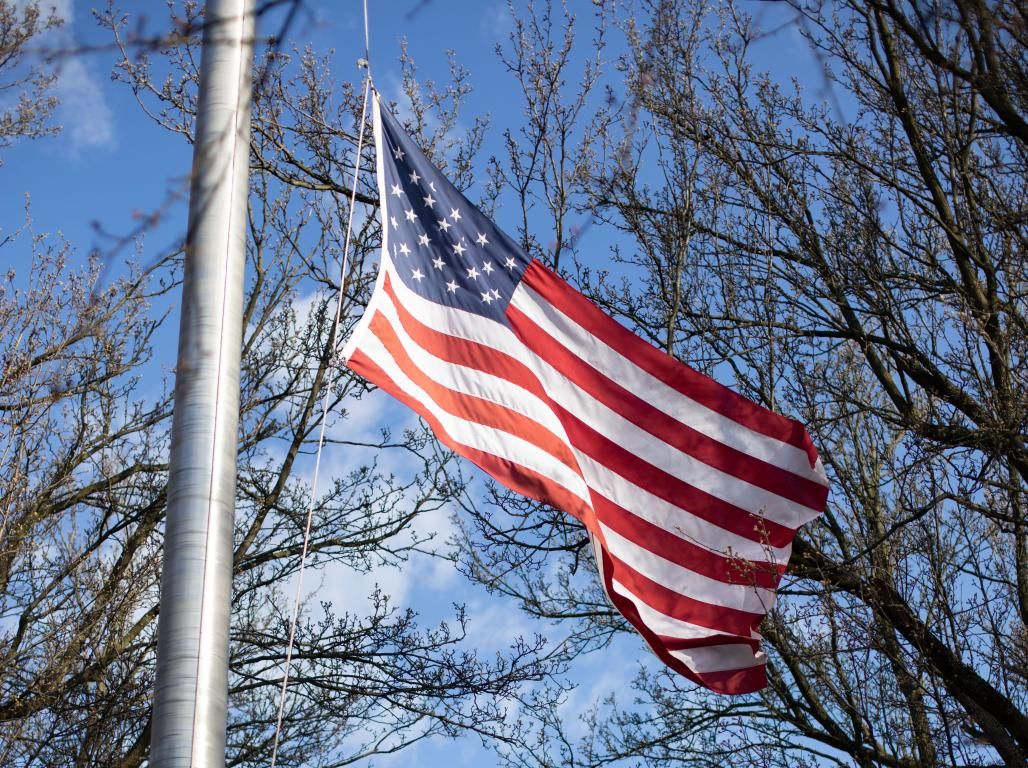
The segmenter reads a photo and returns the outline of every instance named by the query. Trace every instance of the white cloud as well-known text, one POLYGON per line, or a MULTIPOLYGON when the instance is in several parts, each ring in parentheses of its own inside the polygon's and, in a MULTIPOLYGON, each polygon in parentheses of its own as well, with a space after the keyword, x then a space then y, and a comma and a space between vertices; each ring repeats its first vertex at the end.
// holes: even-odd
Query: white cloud
POLYGON ((572 740, 588 737, 587 723, 582 717, 589 709, 612 693, 616 693, 620 706, 631 705, 631 683, 638 673, 641 664, 653 667, 660 664, 638 636, 625 634, 614 638, 609 646, 577 658, 574 667, 574 673, 580 684, 569 693, 565 701, 559 705, 558 711, 572 740))
POLYGON ((59 117, 65 134, 74 150, 107 148, 115 146, 115 134, 113 116, 94 75, 82 60, 73 59, 66 62, 60 68, 56 91, 60 100, 59 117))
POLYGON ((58 121, 71 151, 76 152, 89 149, 112 148, 116 141, 115 126, 112 109, 108 103, 102 86, 103 80, 97 73, 93 62, 85 58, 83 54, 74 52, 80 45, 74 32, 75 14, 72 0, 49 0, 40 5, 43 11, 53 8, 64 21, 63 25, 48 32, 40 42, 43 48, 61 51, 73 51, 70 55, 57 56, 57 78, 54 91, 59 100, 58 121))
POLYGON ((469 619, 468 634, 470 642, 477 647, 502 649, 508 647, 519 637, 530 638, 537 633, 546 634, 552 625, 547 622, 534 619, 518 608, 512 599, 493 595, 486 595, 467 604, 467 612, 469 619))
POLYGON ((513 19, 507 2, 497 2, 484 8, 480 27, 481 31, 485 36, 494 38, 496 42, 505 42, 513 28, 513 19))

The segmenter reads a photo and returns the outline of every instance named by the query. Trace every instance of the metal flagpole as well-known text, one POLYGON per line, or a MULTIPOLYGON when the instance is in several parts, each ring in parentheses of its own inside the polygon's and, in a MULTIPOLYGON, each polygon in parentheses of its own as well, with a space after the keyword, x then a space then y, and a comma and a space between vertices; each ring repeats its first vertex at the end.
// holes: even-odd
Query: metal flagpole
POLYGON ((208 0, 204 27, 176 378, 154 703, 153 708, 150 765, 157 768, 213 768, 224 765, 227 712, 229 630, 239 395, 239 377, 249 151, 249 134, 254 18, 253 0, 208 0))

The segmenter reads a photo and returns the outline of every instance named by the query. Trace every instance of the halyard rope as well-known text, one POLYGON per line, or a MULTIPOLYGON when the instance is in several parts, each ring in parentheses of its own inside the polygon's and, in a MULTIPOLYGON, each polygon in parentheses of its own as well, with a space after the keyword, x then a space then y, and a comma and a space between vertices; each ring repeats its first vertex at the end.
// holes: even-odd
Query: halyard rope
POLYGON ((336 370, 334 358, 338 336, 352 233, 357 188, 367 120, 367 102, 372 83, 369 59, 369 44, 367 0, 363 0, 364 17, 365 55, 358 65, 367 69, 361 113, 361 119, 351 191, 349 211, 345 235, 335 313, 329 342, 330 358, 323 402, 310 499, 307 511, 302 551, 297 579, 296 591, 290 623, 280 691, 270 766, 275 768, 284 712, 289 675, 302 592, 303 576, 308 550, 329 406, 336 370))

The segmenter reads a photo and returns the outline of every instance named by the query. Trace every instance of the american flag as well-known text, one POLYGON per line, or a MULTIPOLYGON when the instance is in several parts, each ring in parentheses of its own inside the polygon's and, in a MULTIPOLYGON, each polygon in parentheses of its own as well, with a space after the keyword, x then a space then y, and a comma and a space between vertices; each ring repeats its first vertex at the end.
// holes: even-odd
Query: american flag
POLYGON ((591 533, 604 588, 612 603, 670 668, 714 691, 749 693, 766 686, 766 656, 759 649, 758 625, 772 607, 796 529, 822 512, 829 491, 822 465, 805 429, 797 422, 763 408, 663 353, 621 326, 503 233, 435 169, 375 96, 374 107, 383 243, 378 281, 363 317, 342 352, 348 366, 419 413, 441 441, 508 487, 575 516, 591 533))

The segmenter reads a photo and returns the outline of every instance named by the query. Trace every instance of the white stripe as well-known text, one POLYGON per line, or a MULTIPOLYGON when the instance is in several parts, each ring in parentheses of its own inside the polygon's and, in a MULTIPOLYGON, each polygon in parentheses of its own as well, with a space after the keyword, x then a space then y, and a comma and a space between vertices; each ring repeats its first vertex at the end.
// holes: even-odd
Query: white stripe
POLYGON ((691 570, 651 552, 619 534, 603 524, 598 523, 610 554, 627 564, 634 570, 653 581, 683 596, 712 605, 758 614, 766 614, 773 605, 775 592, 762 588, 743 584, 735 585, 722 582, 691 570))
MULTIPOLYGON (((644 601, 641 596, 634 593, 615 578, 612 578, 612 585, 615 592, 633 603, 641 619, 648 629, 656 634, 671 637, 685 639, 699 639, 709 637, 734 637, 736 636, 717 632, 710 628, 692 624, 669 616, 653 608, 644 601)), ((761 634, 751 630, 752 639, 761 640, 761 634)))
MULTIPOLYGON (((531 368, 537 375, 549 396, 567 410, 573 413, 609 439, 623 446, 630 438, 633 452, 650 463, 675 476, 681 476, 684 464, 689 463, 688 483, 752 513, 790 528, 795 528, 819 515, 815 511, 708 466, 652 436, 594 399, 545 361, 535 355, 526 355, 523 343, 507 328, 499 324, 483 322, 481 316, 439 305, 423 298, 411 290, 397 277, 392 282, 398 301, 423 323, 437 331, 486 345, 510 355, 531 368)), ((651 378, 666 390, 666 385, 651 378)))
POLYGON ((740 670, 765 665, 767 661, 766 654, 759 650, 755 655, 749 645, 723 645, 711 646, 672 651, 670 653, 695 672, 700 674, 724 671, 740 670))
POLYGON ((530 391, 503 378, 472 368, 442 360, 423 348, 411 337, 403 326, 396 307, 387 294, 378 307, 398 336, 402 345, 418 368, 435 381, 452 390, 468 395, 475 396, 510 409, 538 423, 553 433, 571 449, 570 443, 563 426, 551 407, 530 391))
POLYGON ((515 291, 511 303, 582 360, 599 371, 618 371, 618 383, 634 393, 645 392, 645 400, 672 418, 685 423, 713 439, 820 484, 827 485, 827 481, 811 467, 806 452, 787 443, 755 431, 691 399, 652 375, 590 333, 522 282, 515 291))
POLYGON ((767 562, 773 565, 787 565, 791 552, 791 546, 773 547, 719 527, 714 524, 693 515, 687 510, 667 502, 625 479, 583 454, 578 453, 577 458, 586 481, 593 492, 626 509, 636 516, 696 545, 726 557, 735 557, 760 563, 767 562))
POLYGON ((368 332, 360 345, 360 350, 381 367, 397 386, 428 409, 454 441, 464 446, 503 458, 525 467, 551 480, 588 504, 588 489, 580 476, 556 458, 533 443, 504 431, 458 418, 443 409, 404 373, 378 337, 368 332))

